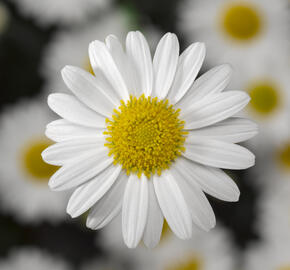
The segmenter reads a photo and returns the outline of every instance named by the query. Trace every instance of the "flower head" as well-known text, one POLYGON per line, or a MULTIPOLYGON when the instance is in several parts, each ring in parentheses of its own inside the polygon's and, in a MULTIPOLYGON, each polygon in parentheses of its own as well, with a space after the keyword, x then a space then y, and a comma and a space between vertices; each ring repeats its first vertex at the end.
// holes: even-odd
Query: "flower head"
POLYGON ((117 38, 111 35, 107 37, 105 43, 98 41, 92 42, 89 47, 89 55, 94 75, 76 67, 66 66, 62 71, 63 80, 74 95, 60 94, 51 94, 48 99, 49 107, 63 118, 47 125, 46 135, 57 143, 44 151, 42 155, 45 161, 54 165, 63 166, 51 178, 49 184, 53 190, 62 190, 76 188, 69 201, 67 211, 73 218, 91 209, 87 221, 87 226, 93 229, 104 228, 121 210, 123 237, 128 247, 136 247, 142 238, 147 246, 152 247, 159 243, 164 217, 173 232, 181 239, 191 238, 193 222, 204 230, 210 230, 215 224, 215 215, 203 191, 220 199, 228 201, 237 201, 239 196, 238 186, 219 168, 232 169, 243 169, 254 165, 254 155, 243 147, 235 144, 246 140, 258 133, 256 125, 247 119, 232 117, 249 103, 249 97, 245 92, 231 91, 222 92, 228 84, 231 74, 230 65, 222 65, 212 69, 195 81, 205 56, 205 46, 201 43, 194 43, 179 56, 179 45, 176 35, 168 33, 160 40, 152 61, 150 50, 145 37, 139 32, 130 32, 126 38, 126 52, 117 38))

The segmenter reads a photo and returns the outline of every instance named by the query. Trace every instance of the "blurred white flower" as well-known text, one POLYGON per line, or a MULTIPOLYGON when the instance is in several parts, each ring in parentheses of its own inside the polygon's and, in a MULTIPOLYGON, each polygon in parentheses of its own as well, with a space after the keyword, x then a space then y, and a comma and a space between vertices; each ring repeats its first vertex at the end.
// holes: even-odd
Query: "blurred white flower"
POLYGON ((246 90, 250 96, 251 100, 245 111, 246 115, 254 119, 259 124, 259 134, 252 140, 256 149, 260 148, 260 151, 271 143, 278 144, 289 138, 290 134, 290 76, 289 78, 290 71, 289 67, 272 62, 267 65, 249 65, 247 72, 243 73, 240 80, 241 81, 240 85, 241 89, 246 90))
POLYGON ((122 237, 118 227, 121 223, 119 218, 106 227, 101 233, 101 241, 110 253, 119 255, 123 258, 130 258, 134 261, 135 269, 142 270, 152 269, 153 270, 181 270, 185 269, 200 270, 229 270, 236 269, 237 259, 235 250, 230 236, 225 229, 219 226, 208 233, 200 231, 196 227, 193 233, 193 239, 185 241, 178 240, 166 225, 166 231, 163 231, 160 244, 152 250, 148 250, 141 246, 135 250, 125 250, 122 241, 122 237))
POLYGON ((274 244, 266 241, 261 243, 253 245, 247 251, 244 258, 244 264, 243 269, 252 270, 262 269, 265 270, 286 270, 290 269, 290 257, 289 255, 290 245, 281 243, 279 244, 274 244))
POLYGON ((65 216, 64 212, 65 208, 65 198, 64 194, 57 194, 51 191, 47 184, 51 175, 56 171, 57 167, 46 164, 41 157, 41 152, 52 143, 44 135, 45 127, 48 121, 52 120, 51 116, 43 103, 31 102, 23 102, 13 107, 8 107, 1 116, 0 123, 0 146, 1 150, 0 161, 0 193, 1 203, 0 205, 3 210, 12 214, 18 219, 22 221, 35 223, 44 219, 53 221, 63 219, 65 216))
POLYGON ((21 248, 23 249, 14 250, 10 253, 8 258, 0 260, 0 269, 3 270, 69 270, 71 269, 66 262, 62 260, 57 257, 52 256, 47 253, 40 250, 29 248, 25 248, 27 249, 21 248))
MULTIPOLYGON (((129 30, 129 19, 126 15, 126 13, 121 10, 110 10, 103 16, 99 16, 98 20, 79 28, 68 31, 68 30, 61 31, 55 35, 44 53, 44 58, 42 66, 42 73, 46 80, 45 90, 48 92, 57 91, 66 91, 66 89, 60 74, 61 69, 66 65, 72 65, 81 67, 88 71, 93 72, 90 64, 88 52, 88 45, 91 41, 96 39, 100 40, 104 40, 109 33, 116 35, 122 40, 125 40, 126 35, 129 30)), ((149 43, 152 47, 156 45, 159 37, 159 33, 155 28, 151 27, 150 28, 146 27, 145 33, 149 38, 149 43)))
MULTIPOLYGON (((286 139, 274 140, 268 140, 268 145, 265 144, 256 149, 257 156, 257 160, 255 168, 251 170, 255 175, 255 183, 265 191, 265 190, 270 193, 273 192, 273 188, 275 189, 280 187, 280 185, 289 184, 290 186, 290 132, 286 139)), ((262 138, 260 140, 264 139, 266 138, 262 138)))
POLYGON ((242 169, 254 166, 255 156, 245 148, 236 144, 252 137, 257 133, 257 125, 246 119, 232 117, 249 103, 249 95, 240 91, 223 91, 229 82, 231 70, 228 65, 219 66, 209 71, 195 81, 205 55, 205 48, 203 43, 194 43, 179 56, 179 43, 175 34, 167 33, 159 42, 152 62, 149 46, 144 36, 139 32, 129 32, 126 41, 126 54, 118 39, 112 35, 108 36, 105 43, 97 40, 92 42, 89 47, 90 60, 95 76, 84 70, 73 66, 66 66, 62 71, 63 80, 75 96, 61 93, 51 94, 48 98, 49 107, 63 118, 49 124, 46 131, 47 136, 57 142, 42 153, 43 159, 50 164, 62 166, 50 179, 49 184, 53 190, 64 190, 76 188, 68 203, 67 212, 73 217, 77 217, 91 208, 86 225, 94 230, 104 227, 122 210, 122 227, 124 240, 128 247, 135 248, 142 238, 146 246, 152 247, 158 244, 165 216, 172 231, 181 239, 187 239, 192 236, 192 223, 207 231, 215 226, 215 215, 203 191, 224 201, 237 201, 239 197, 239 189, 228 175, 218 168, 229 169, 242 169))
POLYGON ((288 21, 289 13, 287 6, 288 0, 235 0, 231 1, 225 0, 186 0, 181 4, 180 11, 180 31, 184 32, 189 42, 197 39, 204 42, 209 49, 208 59, 210 63, 231 63, 236 71, 237 71, 233 79, 239 82, 239 80, 251 65, 259 62, 266 65, 268 59, 278 59, 283 61, 288 53, 289 39, 289 25, 288 21))
MULTIPOLYGON (((290 200, 289 196, 290 192, 290 177, 286 178, 278 179, 282 175, 276 175, 270 172, 271 177, 268 181, 276 182, 276 185, 271 185, 271 187, 266 189, 262 195, 259 201, 258 217, 256 227, 257 230, 264 240, 265 239, 270 243, 275 245, 284 244, 288 244, 290 248, 290 200)), ((269 177, 269 175, 265 175, 264 177, 269 177)))
POLYGON ((95 16, 103 11, 111 4, 111 0, 43 0, 39 1, 31 0, 9 0, 14 2, 17 6, 19 10, 23 15, 34 18, 39 25, 44 26, 48 26, 53 24, 70 25, 87 21, 90 16, 95 16))
POLYGON ((215 229, 208 233, 196 231, 192 240, 184 241, 183 242, 178 239, 173 237, 165 244, 153 251, 148 262, 148 268, 143 268, 144 270, 148 269, 161 270, 182 270, 186 269, 199 270, 228 270, 237 269, 236 252, 232 243, 232 239, 227 233, 227 231, 218 226, 215 229))
POLYGON ((0 2, 0 36, 4 33, 8 26, 10 18, 10 13, 8 9, 4 3, 2 2, 0 2))

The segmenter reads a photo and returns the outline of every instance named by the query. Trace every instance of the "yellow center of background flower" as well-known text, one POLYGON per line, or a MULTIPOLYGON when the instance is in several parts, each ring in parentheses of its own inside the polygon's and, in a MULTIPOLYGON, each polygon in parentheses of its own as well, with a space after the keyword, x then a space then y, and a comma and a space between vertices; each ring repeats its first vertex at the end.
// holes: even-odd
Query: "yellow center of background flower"
POLYGON ((278 153, 278 157, 280 162, 282 165, 284 167, 290 170, 290 142, 288 142, 278 153))
POLYGON ((284 266, 279 268, 278 270, 290 270, 290 265, 288 266, 284 266))
POLYGON ((231 38, 240 41, 247 41, 254 38, 258 36, 261 31, 262 26, 261 17, 256 8, 249 3, 237 3, 239 4, 234 4, 226 7, 223 11, 222 18, 221 22, 223 22, 221 26, 225 34, 231 38))
POLYGON ((109 149, 109 156, 113 155, 115 164, 119 163, 128 174, 133 173, 137 173, 139 177, 144 174, 148 177, 156 173, 160 175, 163 170, 169 168, 171 163, 185 150, 184 146, 185 136, 188 133, 183 131, 184 125, 184 121, 179 120, 179 109, 175 110, 172 105, 168 105, 168 100, 160 100, 142 95, 138 98, 131 96, 129 101, 126 103, 122 101, 119 110, 115 110, 111 120, 107 119, 107 130, 103 133, 108 136, 106 145, 109 149))
POLYGON ((196 257, 194 257, 186 261, 179 264, 168 266, 170 267, 165 268, 165 270, 201 270, 203 269, 202 265, 202 261, 196 257))
POLYGON ((267 116, 274 112, 279 106, 281 101, 280 99, 279 92, 277 86, 270 82, 260 82, 253 84, 249 87, 248 91, 251 98, 250 104, 249 104, 251 109, 257 113, 263 116, 267 116))
POLYGON ((38 182, 40 182, 47 183, 50 177, 55 173, 58 168, 57 166, 50 165, 46 163, 42 160, 41 154, 46 148, 52 144, 51 142, 45 139, 37 139, 39 140, 34 140, 30 142, 26 145, 22 154, 22 161, 25 172, 32 177, 32 179, 38 182))

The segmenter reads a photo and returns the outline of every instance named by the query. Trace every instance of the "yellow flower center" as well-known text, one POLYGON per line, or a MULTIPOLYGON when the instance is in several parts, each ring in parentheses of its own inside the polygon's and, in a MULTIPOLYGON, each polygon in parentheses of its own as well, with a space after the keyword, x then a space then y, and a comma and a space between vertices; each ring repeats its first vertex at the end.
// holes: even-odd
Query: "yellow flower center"
POLYGON ((290 170, 290 140, 284 147, 279 150, 281 151, 278 151, 278 158, 283 167, 285 167, 285 168, 290 170))
POLYGON ((171 163, 185 150, 184 146, 185 136, 188 133, 183 131, 184 125, 184 121, 179 120, 179 109, 175 110, 173 106, 168 104, 168 100, 160 100, 142 95, 138 98, 131 96, 127 103, 121 100, 121 105, 118 110, 115 109, 111 120, 107 118, 107 130, 103 133, 108 136, 106 145, 109 149, 109 156, 113 155, 115 164, 119 163, 128 174, 133 173, 137 173, 139 177, 144 174, 148 177, 156 173, 160 175, 162 170, 168 169, 171 163))
POLYGON ((221 19, 221 26, 224 33, 229 37, 235 40, 244 42, 252 39, 260 34, 262 26, 262 22, 261 17, 259 13, 256 8, 249 3, 237 3, 235 4, 227 5, 222 14, 221 19))
POLYGON ((267 116, 274 112, 279 106, 281 102, 278 87, 274 84, 271 82, 266 82, 260 82, 252 84, 249 88, 248 91, 251 98, 250 105, 250 107, 253 111, 262 116, 267 116))
POLYGON ((25 171, 28 175, 32 177, 32 179, 38 182, 40 182, 47 183, 50 177, 55 173, 58 168, 57 166, 50 165, 44 162, 42 159, 41 155, 42 151, 52 144, 52 143, 45 139, 37 139, 39 140, 34 140, 28 143, 23 150, 21 158, 22 164, 25 171))
POLYGON ((175 265, 171 265, 168 267, 164 269, 166 270, 201 270, 203 269, 202 262, 199 258, 194 256, 195 257, 193 257, 186 261, 175 265))

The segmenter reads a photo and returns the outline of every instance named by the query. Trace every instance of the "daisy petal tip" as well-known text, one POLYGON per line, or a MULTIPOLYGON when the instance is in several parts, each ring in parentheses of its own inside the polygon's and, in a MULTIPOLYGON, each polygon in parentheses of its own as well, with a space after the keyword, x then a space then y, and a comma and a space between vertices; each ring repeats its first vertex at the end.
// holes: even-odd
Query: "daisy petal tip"
POLYGON ((72 212, 71 211, 71 210, 67 209, 66 212, 71 218, 75 218, 79 216, 81 216, 76 214, 72 212))
POLYGON ((57 187, 57 185, 56 185, 54 180, 53 177, 49 180, 48 185, 49 187, 52 191, 56 191, 57 187))
POLYGON ((206 46, 204 42, 196 42, 195 45, 196 43, 196 47, 198 47, 205 55, 206 47, 206 46))
POLYGON ((82 214, 79 214, 73 206, 69 203, 68 203, 66 211, 67 213, 68 214, 72 217, 70 218, 75 218, 81 215, 82 214))
POLYGON ((143 241, 145 246, 149 249, 153 249, 158 245, 159 241, 153 242, 154 241, 146 242, 148 241, 143 241))
POLYGON ((86 220, 86 227, 92 230, 96 230, 96 229, 93 223, 91 218, 88 217, 86 220))
POLYGON ((127 243, 129 242, 125 242, 126 246, 130 249, 133 249, 137 247, 139 243, 133 242, 127 243))

